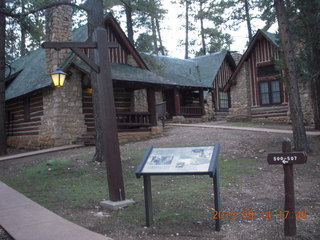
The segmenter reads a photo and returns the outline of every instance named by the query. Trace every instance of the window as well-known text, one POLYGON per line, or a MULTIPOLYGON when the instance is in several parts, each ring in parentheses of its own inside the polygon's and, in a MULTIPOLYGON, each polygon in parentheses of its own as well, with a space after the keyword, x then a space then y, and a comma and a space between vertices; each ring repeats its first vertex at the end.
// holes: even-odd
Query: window
POLYGON ((229 97, 228 93, 227 93, 220 91, 219 93, 220 105, 220 109, 228 109, 229 107, 229 97))
POLYGON ((276 104, 280 104, 281 102, 281 91, 280 84, 279 80, 274 81, 260 82, 260 97, 261 105, 267 105, 276 104))
POLYGON ((260 66, 258 68, 258 77, 263 77, 275 75, 279 74, 279 73, 276 69, 274 64, 270 64, 272 65, 260 66))

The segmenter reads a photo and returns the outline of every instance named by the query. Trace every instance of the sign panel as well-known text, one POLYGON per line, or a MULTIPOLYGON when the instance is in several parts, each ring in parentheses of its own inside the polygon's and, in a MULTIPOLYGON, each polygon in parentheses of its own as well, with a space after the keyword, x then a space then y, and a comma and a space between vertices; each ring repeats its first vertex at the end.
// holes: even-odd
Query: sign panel
POLYGON ((210 165, 215 147, 213 146, 201 146, 199 147, 178 147, 170 148, 172 147, 164 148, 153 148, 149 154, 141 171, 142 174, 163 173, 198 173, 209 172, 210 165))
POLYGON ((307 159, 307 154, 304 152, 282 152, 280 153, 272 153, 268 154, 267 159, 268 163, 271 164, 302 164, 306 163, 307 159))

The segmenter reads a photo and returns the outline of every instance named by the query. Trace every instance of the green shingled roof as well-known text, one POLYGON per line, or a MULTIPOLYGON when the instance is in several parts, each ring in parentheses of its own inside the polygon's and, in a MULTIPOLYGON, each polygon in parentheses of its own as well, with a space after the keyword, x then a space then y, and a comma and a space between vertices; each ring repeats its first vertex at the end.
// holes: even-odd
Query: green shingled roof
POLYGON ((205 83, 206 87, 207 86, 212 88, 213 82, 219 70, 221 65, 226 57, 228 51, 224 50, 219 52, 218 52, 199 57, 193 59, 197 64, 199 68, 200 76, 201 81, 205 83))
POLYGON ((260 31, 270 40, 277 46, 279 47, 279 39, 277 34, 268 32, 263 30, 258 30, 260 31))
POLYGON ((214 80, 219 69, 227 54, 227 50, 218 52, 198 57, 191 59, 180 59, 163 56, 154 55, 150 54, 141 54, 141 56, 146 63, 149 69, 164 77, 177 82, 182 85, 186 85, 199 86, 204 87, 211 88, 214 80))
MULTIPOLYGON (((18 73, 18 75, 10 85, 6 89, 5 96, 6 100, 8 100, 23 95, 41 88, 46 87, 51 85, 51 77, 45 73, 45 66, 44 68, 45 60, 45 51, 42 49, 38 49, 25 56, 21 57, 16 60, 10 65, 11 69, 11 75, 18 73)), ((6 75, 8 77, 10 71, 7 68, 6 75)))
MULTIPOLYGON (((51 79, 49 75, 45 73, 45 49, 40 48, 24 56, 19 58, 10 64, 11 68, 10 76, 17 74, 14 80, 6 89, 6 100, 14 98, 51 85, 51 79)), ((153 72, 139 68, 127 65, 115 63, 111 65, 113 78, 117 80, 124 81, 140 82, 175 86, 198 87, 207 87, 202 83, 197 80, 193 81, 184 81, 184 77, 178 76, 172 79, 157 75, 156 72, 153 72)), ((85 41, 87 38, 87 27, 83 26, 73 32, 73 41, 85 41)), ((74 54, 71 54, 69 58, 61 65, 61 69, 67 66, 73 61, 74 54)), ((88 72, 89 72, 89 67, 81 61, 74 62, 79 67, 88 72)), ((186 64, 184 60, 180 60, 180 67, 182 67, 186 64)), ((9 69, 5 75, 9 78, 9 69)), ((193 73, 194 77, 197 78, 197 73, 193 73)), ((189 72, 185 72, 184 75, 187 76, 189 72)), ((194 67, 189 68, 194 72, 194 67)), ((189 65, 193 66, 193 62, 189 65)))
MULTIPOLYGON (((210 88, 217 72, 227 53, 225 50, 217 53, 212 54, 187 60, 147 54, 141 54, 141 56, 148 66, 151 71, 123 64, 111 63, 112 75, 115 80, 123 81, 140 82, 165 85, 191 87, 210 88)), ((45 74, 45 50, 41 48, 19 58, 10 64, 11 68, 10 75, 18 74, 6 89, 6 100, 14 98, 51 85, 51 80, 49 75, 45 74)), ((73 41, 83 41, 87 40, 87 26, 83 26, 73 32, 73 41)), ((89 72, 89 67, 81 61, 76 61, 75 64, 85 71, 89 72)), ((62 64, 62 68, 69 66, 74 60, 72 53, 69 58, 62 64)), ((8 78, 9 71, 5 74, 8 78)))
MULTIPOLYGON (((169 80, 158 75, 148 70, 143 69, 124 64, 116 63, 111 63, 111 68, 112 78, 115 80, 131 82, 137 82, 154 84, 163 85, 180 86, 179 83, 169 80)), ((90 68, 84 62, 80 60, 77 60, 73 62, 77 67, 88 73, 90 72, 90 68)))

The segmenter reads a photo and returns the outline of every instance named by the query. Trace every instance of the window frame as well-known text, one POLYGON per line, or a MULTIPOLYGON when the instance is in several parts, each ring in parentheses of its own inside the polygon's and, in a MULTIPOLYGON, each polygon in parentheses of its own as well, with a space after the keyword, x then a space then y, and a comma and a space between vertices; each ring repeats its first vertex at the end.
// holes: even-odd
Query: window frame
POLYGON ((260 81, 259 84, 259 91, 260 105, 262 106, 266 106, 281 105, 283 101, 281 83, 279 79, 275 79, 275 80, 264 81, 260 81), (262 84, 267 84, 268 90, 267 92, 262 93, 262 84), (268 95, 268 103, 263 103, 262 97, 266 94, 268 95), (276 91, 273 90, 272 83, 274 83, 277 82, 278 84, 278 90, 276 91), (279 101, 277 102, 274 101, 274 98, 275 94, 279 94, 279 101))
POLYGON ((228 92, 224 92, 221 88, 218 92, 219 102, 219 109, 222 110, 227 110, 229 109, 231 104, 230 103, 230 93, 228 92), (221 94, 225 95, 227 98, 225 99, 221 98, 221 94), (226 103, 227 105, 227 107, 225 107, 225 105, 226 103), (224 104, 224 105, 222 105, 222 101, 224 104))

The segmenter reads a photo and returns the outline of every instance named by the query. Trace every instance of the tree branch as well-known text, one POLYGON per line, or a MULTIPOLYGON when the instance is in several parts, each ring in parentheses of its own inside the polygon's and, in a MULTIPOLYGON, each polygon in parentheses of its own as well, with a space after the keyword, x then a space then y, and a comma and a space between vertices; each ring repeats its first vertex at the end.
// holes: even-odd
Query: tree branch
POLYGON ((51 3, 41 7, 35 9, 28 12, 22 13, 12 13, 13 10, 10 10, 6 8, 0 8, 0 14, 5 14, 3 15, 8 16, 14 18, 21 18, 31 14, 54 7, 60 6, 62 5, 66 5, 88 12, 88 8, 87 8, 83 5, 79 5, 72 3, 68 2, 61 0, 63 1, 51 3))

